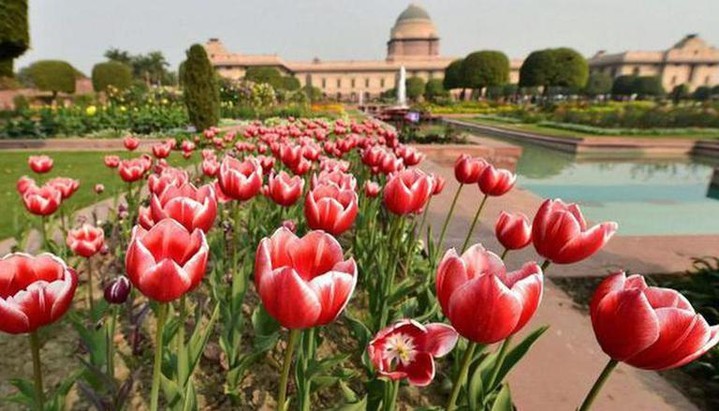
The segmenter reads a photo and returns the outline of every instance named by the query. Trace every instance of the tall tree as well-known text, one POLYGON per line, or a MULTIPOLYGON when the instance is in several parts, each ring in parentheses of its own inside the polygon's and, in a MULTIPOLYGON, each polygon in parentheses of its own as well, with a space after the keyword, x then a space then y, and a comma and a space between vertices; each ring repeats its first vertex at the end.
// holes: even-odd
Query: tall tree
POLYGON ((464 60, 462 64, 461 77, 463 85, 469 88, 480 90, 489 86, 496 86, 506 84, 509 78, 509 60, 505 54, 498 51, 487 50, 470 53, 464 60))
POLYGON ((219 123, 220 104, 219 88, 214 70, 202 45, 194 44, 186 53, 187 57, 182 72, 183 77, 182 82, 184 86, 184 98, 190 120, 199 132, 219 123))
POLYGON ((590 74, 587 84, 584 91, 589 96, 594 97, 611 93, 612 89, 613 81, 612 77, 609 74, 600 72, 590 74))
POLYGON ((117 61, 108 61, 110 62, 99 63, 94 66, 92 72, 92 79, 93 87, 96 92, 102 92, 107 91, 108 86, 112 86, 119 90, 124 90, 130 87, 132 83, 132 72, 130 67, 117 61))
POLYGON ((413 101, 417 101, 418 98, 424 94, 426 85, 425 80, 419 77, 414 76, 409 78, 405 81, 407 97, 413 101))
POLYGON ((0 77, 13 77, 13 60, 25 53, 29 46, 28 4, 27 0, 2 0, 0 3, 0 77))
POLYGON ((443 80, 437 79, 432 79, 427 82, 425 89, 424 96, 426 100, 434 102, 439 98, 447 97, 450 93, 443 87, 443 80))

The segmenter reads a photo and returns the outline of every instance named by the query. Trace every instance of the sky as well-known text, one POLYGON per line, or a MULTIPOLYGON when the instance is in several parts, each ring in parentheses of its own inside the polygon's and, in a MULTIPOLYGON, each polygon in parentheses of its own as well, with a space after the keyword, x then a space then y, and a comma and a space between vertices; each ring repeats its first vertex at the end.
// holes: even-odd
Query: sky
MULTIPOLYGON (((277 54, 287 60, 334 59, 384 59, 390 29, 399 14, 410 2, 406 0, 66 0, 30 0, 31 49, 16 62, 16 69, 41 59, 63 59, 89 75, 95 63, 103 61, 103 53, 111 46, 139 54, 159 49, 175 69, 184 58, 184 52, 192 43, 203 43, 210 37, 219 37, 230 51, 246 54, 277 54)), ((535 49, 565 46, 574 48, 589 57, 599 50, 618 52, 626 50, 664 50, 689 33, 697 33, 711 44, 719 47, 719 0, 424 0, 416 2, 428 11, 438 30, 441 40, 440 53, 446 56, 463 56, 472 51, 486 49, 502 50, 511 58, 522 58, 535 49)))

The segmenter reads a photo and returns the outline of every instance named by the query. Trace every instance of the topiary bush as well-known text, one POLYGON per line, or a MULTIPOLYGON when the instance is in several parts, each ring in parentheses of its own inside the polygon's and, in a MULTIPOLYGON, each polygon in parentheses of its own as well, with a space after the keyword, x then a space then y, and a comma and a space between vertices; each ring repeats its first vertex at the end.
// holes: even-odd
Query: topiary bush
POLYGON ((188 50, 182 73, 182 83, 184 87, 184 98, 190 121, 198 131, 217 125, 219 121, 220 111, 220 100, 219 89, 214 70, 202 45, 195 44, 188 50))
POLYGON ((3 0, 0 4, 0 60, 13 59, 20 56, 26 51, 29 46, 29 31, 27 14, 28 12, 28 4, 27 0, 3 0))
POLYGON ((111 86, 121 91, 125 90, 132 86, 133 79, 132 75, 132 71, 130 67, 122 63, 115 61, 108 61, 110 62, 99 63, 94 66, 92 72, 92 79, 93 87, 96 92, 105 92, 109 86, 111 86))
POLYGON ((29 74, 35 87, 42 91, 48 91, 53 93, 53 100, 59 92, 71 94, 75 92, 76 78, 76 71, 70 64, 64 61, 56 60, 39 61, 31 65, 29 69, 29 74))

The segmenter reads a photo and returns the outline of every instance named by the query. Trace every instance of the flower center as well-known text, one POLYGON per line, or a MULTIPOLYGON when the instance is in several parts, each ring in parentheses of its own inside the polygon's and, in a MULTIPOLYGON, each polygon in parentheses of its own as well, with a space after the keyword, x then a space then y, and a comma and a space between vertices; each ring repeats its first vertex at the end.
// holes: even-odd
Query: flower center
POLYGON ((395 361, 405 366, 411 362, 415 356, 415 345, 412 337, 401 333, 398 333, 388 337, 384 349, 386 358, 388 358, 391 364, 395 361))

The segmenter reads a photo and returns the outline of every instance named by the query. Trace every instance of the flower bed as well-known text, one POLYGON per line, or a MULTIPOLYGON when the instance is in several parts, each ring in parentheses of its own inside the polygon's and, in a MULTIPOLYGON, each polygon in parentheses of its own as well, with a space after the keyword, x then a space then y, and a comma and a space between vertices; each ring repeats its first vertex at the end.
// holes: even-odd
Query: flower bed
MULTIPOLYGON (((596 254, 618 229, 612 221, 588 227, 577 205, 546 199, 532 220, 519 213, 503 212, 494 228, 503 249, 495 252, 472 240, 485 203, 497 201, 514 188, 517 176, 480 158, 460 155, 454 169, 459 186, 438 236, 433 236, 426 220, 431 200, 445 188, 444 179, 420 170, 424 156, 379 123, 294 119, 273 124, 251 123, 241 134, 210 129, 192 140, 154 144, 152 155, 104 158, 127 186, 126 202, 103 224, 91 220, 77 228, 60 214, 65 200, 78 188, 74 179, 39 181, 53 166, 52 158, 36 157, 28 160, 37 179, 23 177, 16 186, 29 213, 35 215, 43 250, 53 253, 34 256, 15 252, 0 260, 0 331, 27 335, 34 365, 33 380, 11 380, 19 392, 10 399, 33 407, 62 402, 75 382, 81 395, 79 409, 113 403, 114 408, 184 409, 249 408, 299 409, 328 408, 395 410, 403 402, 413 407, 512 410, 511 392, 506 378, 548 328, 533 329, 521 341, 514 337, 533 317, 542 299, 545 272, 557 264, 572 264, 596 254), (40 331, 64 318, 71 320, 81 347, 77 362, 69 363, 59 386, 46 390, 40 360, 53 362, 41 348, 40 331), (461 190, 476 190, 478 208, 460 249, 445 249, 447 228, 461 190), (165 160, 174 149, 188 156, 201 148, 203 161, 195 171, 170 167, 165 160), (539 258, 509 273, 503 257, 532 244, 539 258), (50 228, 58 226, 66 241, 53 243, 50 228), (406 386, 425 387, 420 396, 406 396, 406 386), (437 388, 446 381, 448 391, 437 388)), ((718 342, 719 329, 707 325, 674 290, 647 288, 642 276, 618 273, 603 280, 591 302, 592 324, 601 347, 608 355, 608 364, 579 409, 588 410, 606 379, 619 362, 649 370, 675 368, 696 359, 718 342)), ((141 141, 130 137, 123 140, 129 151, 136 150, 141 141)))

